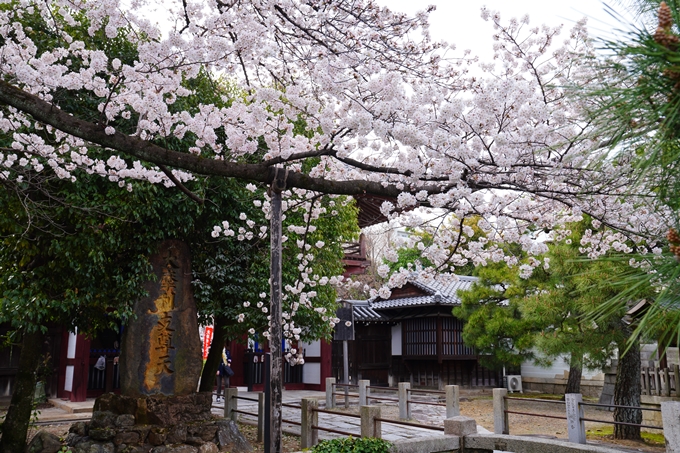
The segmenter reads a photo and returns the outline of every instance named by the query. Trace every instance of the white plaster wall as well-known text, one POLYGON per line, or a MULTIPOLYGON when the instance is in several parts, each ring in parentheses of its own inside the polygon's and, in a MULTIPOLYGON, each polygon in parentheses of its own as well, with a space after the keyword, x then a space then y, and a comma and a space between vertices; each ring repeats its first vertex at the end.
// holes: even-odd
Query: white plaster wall
POLYGON ((402 355, 402 327, 400 323, 392 327, 391 332, 391 352, 392 356, 398 356, 402 355))
MULTIPOLYGON (((658 366, 659 356, 660 352, 656 343, 652 344, 645 344, 641 345, 641 359, 643 367, 654 366, 658 366)), ((669 367, 672 367, 676 364, 680 364, 678 349, 677 347, 669 347, 666 354, 669 367)))
POLYGON ((306 357, 321 357, 321 340, 316 340, 311 343, 300 342, 300 347, 304 349, 306 357))
POLYGON ((320 384, 321 382, 320 374, 321 374, 321 363, 310 363, 306 362, 303 366, 303 383, 308 384, 320 384))
MULTIPOLYGON (((529 361, 525 362, 521 365, 521 373, 522 377, 547 378, 565 378, 569 370, 569 363, 565 361, 563 357, 555 359, 551 367, 543 367, 535 365, 534 363, 529 361)), ((584 369, 582 375, 582 379, 604 379, 603 374, 601 370, 596 370, 584 369)))
POLYGON ((74 366, 72 365, 67 365, 65 371, 65 379, 64 390, 70 392, 72 391, 72 387, 74 375, 74 366))
POLYGON ((66 358, 69 359, 74 359, 76 354, 77 334, 77 327, 75 333, 71 332, 69 334, 67 348, 67 354, 66 358))

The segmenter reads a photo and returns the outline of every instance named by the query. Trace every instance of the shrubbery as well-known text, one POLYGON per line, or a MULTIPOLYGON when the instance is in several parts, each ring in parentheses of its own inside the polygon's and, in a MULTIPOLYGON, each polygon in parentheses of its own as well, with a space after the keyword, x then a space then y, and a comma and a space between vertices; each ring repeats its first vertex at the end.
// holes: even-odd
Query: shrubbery
POLYGON ((312 449, 313 453, 387 453, 391 447, 390 443, 382 439, 376 438, 358 438, 348 437, 322 441, 312 449))

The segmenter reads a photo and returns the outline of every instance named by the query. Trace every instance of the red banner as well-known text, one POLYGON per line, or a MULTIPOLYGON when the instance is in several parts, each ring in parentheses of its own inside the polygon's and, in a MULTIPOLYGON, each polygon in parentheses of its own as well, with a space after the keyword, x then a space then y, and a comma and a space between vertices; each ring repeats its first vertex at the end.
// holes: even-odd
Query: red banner
POLYGON ((203 360, 207 359, 208 353, 209 350, 212 342, 213 336, 213 330, 214 330, 213 326, 206 326, 204 331, 203 344, 203 360))

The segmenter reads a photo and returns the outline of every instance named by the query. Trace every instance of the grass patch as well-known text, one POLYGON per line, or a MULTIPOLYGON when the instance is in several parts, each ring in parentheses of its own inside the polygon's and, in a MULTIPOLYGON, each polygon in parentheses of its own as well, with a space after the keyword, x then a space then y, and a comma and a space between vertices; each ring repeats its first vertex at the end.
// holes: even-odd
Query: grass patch
MULTIPOLYGON (((586 437, 594 440, 599 439, 614 439, 614 426, 606 427, 586 430, 586 437)), ((665 446, 665 440, 662 433, 643 432, 641 434, 644 443, 653 446, 665 446)))

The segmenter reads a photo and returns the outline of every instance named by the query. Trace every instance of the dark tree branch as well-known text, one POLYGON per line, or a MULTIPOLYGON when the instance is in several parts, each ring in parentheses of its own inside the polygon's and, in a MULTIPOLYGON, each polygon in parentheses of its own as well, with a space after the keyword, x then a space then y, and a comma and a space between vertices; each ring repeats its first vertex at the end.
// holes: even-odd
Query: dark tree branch
POLYGON ((191 199, 201 205, 204 205, 205 200, 199 197, 188 189, 187 187, 182 184, 166 166, 159 164, 158 167, 175 185, 177 187, 191 199))
MULTIPOLYGON (((206 158, 167 149, 148 141, 115 131, 112 135, 106 134, 103 126, 80 119, 60 109, 56 106, 18 88, 4 81, 0 81, 0 103, 4 103, 32 116, 36 120, 54 127, 64 132, 104 147, 116 150, 150 163, 183 169, 198 174, 231 177, 269 184, 274 180, 274 169, 266 163, 255 164, 230 162, 206 158)), ((381 182, 361 180, 333 181, 309 176, 299 172, 290 172, 287 182, 288 187, 293 187, 325 193, 348 195, 371 194, 395 198, 404 191, 391 184, 385 185, 381 182)), ((429 193, 441 193, 447 191, 452 186, 419 185, 412 190, 424 190, 429 193)))
POLYGON ((183 28, 181 29, 179 33, 181 34, 188 28, 190 24, 190 20, 188 16, 187 7, 187 2, 186 0, 182 0, 184 15, 185 20, 185 24, 183 28))

